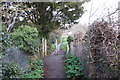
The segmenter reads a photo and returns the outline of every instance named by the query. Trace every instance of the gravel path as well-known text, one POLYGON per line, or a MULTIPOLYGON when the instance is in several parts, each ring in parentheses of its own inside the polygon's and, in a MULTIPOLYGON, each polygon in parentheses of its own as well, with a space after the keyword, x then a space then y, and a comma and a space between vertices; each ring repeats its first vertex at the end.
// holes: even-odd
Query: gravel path
POLYGON ((44 70, 45 68, 44 78, 65 78, 64 64, 64 62, 65 52, 61 50, 59 50, 58 53, 58 55, 51 55, 48 57, 44 59, 44 70))

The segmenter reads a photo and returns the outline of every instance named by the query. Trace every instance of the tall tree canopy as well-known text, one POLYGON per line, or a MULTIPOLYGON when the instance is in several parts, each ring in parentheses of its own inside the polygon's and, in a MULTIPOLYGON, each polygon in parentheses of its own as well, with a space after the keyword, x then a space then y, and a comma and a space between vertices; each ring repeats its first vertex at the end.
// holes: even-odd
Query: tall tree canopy
POLYGON ((78 23, 75 20, 79 19, 82 15, 83 13, 83 8, 82 6, 83 2, 36 2, 28 3, 30 2, 24 3, 11 2, 5 3, 2 2, 1 4, 2 16, 2 22, 8 27, 7 31, 10 32, 16 22, 17 19, 17 22, 20 16, 24 17, 24 18, 23 22, 25 23, 29 21, 30 23, 31 21, 33 25, 34 23, 37 28, 39 32, 40 36, 44 37, 48 35, 49 33, 50 32, 66 24, 72 25, 78 23))
POLYGON ((37 25, 37 28, 40 34, 43 34, 40 36, 44 36, 43 37, 53 30, 60 27, 62 25, 67 24, 72 25, 76 23, 78 23, 74 21, 78 19, 82 16, 83 12, 83 8, 82 6, 83 2, 35 2, 31 3, 26 3, 25 5, 29 8, 31 8, 31 11, 26 11, 27 15, 28 16, 24 19, 29 20, 33 23, 37 25))
POLYGON ((2 22, 6 27, 7 25, 7 29, 5 29, 9 32, 10 32, 12 28, 13 28, 15 23, 16 23, 16 20, 18 20, 20 16, 25 16, 25 11, 29 11, 29 8, 27 8, 24 6, 23 5, 22 1, 21 3, 19 2, 20 3, 16 2, 1 2, 0 5, 0 10, 1 8, 0 15, 1 13, 2 22))

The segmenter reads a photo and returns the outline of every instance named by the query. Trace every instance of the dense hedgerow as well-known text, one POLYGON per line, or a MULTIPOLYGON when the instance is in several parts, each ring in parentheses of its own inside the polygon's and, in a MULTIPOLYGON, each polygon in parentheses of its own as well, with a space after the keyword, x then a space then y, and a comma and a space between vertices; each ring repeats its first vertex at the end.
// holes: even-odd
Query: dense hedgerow
POLYGON ((118 64, 119 58, 118 60, 118 55, 120 48, 119 49, 120 43, 120 39, 118 37, 119 35, 115 29, 114 31, 114 27, 117 25, 113 23, 111 24, 110 25, 107 21, 101 20, 103 21, 95 21, 91 26, 88 32, 87 33, 88 36, 86 42, 88 42, 90 47, 89 50, 90 48, 90 52, 92 55, 93 61, 94 59, 95 73, 96 75, 92 77, 103 78, 111 78, 118 77, 118 64))
POLYGON ((19 26, 18 29, 14 29, 14 31, 15 32, 11 33, 11 35, 13 39, 14 45, 19 47, 20 48, 30 52, 32 54, 33 54, 37 51, 38 41, 38 32, 36 28, 27 26, 26 25, 24 26, 19 26))

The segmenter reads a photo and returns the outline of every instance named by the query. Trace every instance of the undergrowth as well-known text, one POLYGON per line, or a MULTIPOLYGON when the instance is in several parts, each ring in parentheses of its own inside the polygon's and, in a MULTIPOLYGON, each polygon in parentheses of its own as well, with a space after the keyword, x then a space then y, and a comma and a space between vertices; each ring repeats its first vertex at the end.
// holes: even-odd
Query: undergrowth
POLYGON ((75 79, 76 78, 82 78, 83 76, 83 72, 82 71, 83 69, 80 63, 78 58, 76 56, 72 56, 69 52, 67 55, 66 53, 65 61, 64 61, 66 65, 66 67, 64 67, 66 73, 66 77, 69 78, 75 79))
POLYGON ((67 38, 65 37, 62 38, 62 43, 60 49, 64 51, 67 51, 67 38))
POLYGON ((26 71, 25 76, 24 74, 24 78, 43 78, 44 73, 43 68, 43 61, 40 59, 36 59, 32 62, 30 62, 30 64, 27 70, 26 71))

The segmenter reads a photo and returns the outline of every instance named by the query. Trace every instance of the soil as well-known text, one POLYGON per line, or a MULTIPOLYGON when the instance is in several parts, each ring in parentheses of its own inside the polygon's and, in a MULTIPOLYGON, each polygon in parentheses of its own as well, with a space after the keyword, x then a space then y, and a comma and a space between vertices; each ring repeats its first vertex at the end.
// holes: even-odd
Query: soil
POLYGON ((44 61, 44 70, 45 70, 44 74, 44 78, 65 78, 64 64, 65 52, 61 50, 59 50, 58 53, 58 55, 54 54, 56 55, 51 55, 46 58, 42 61, 44 61))

